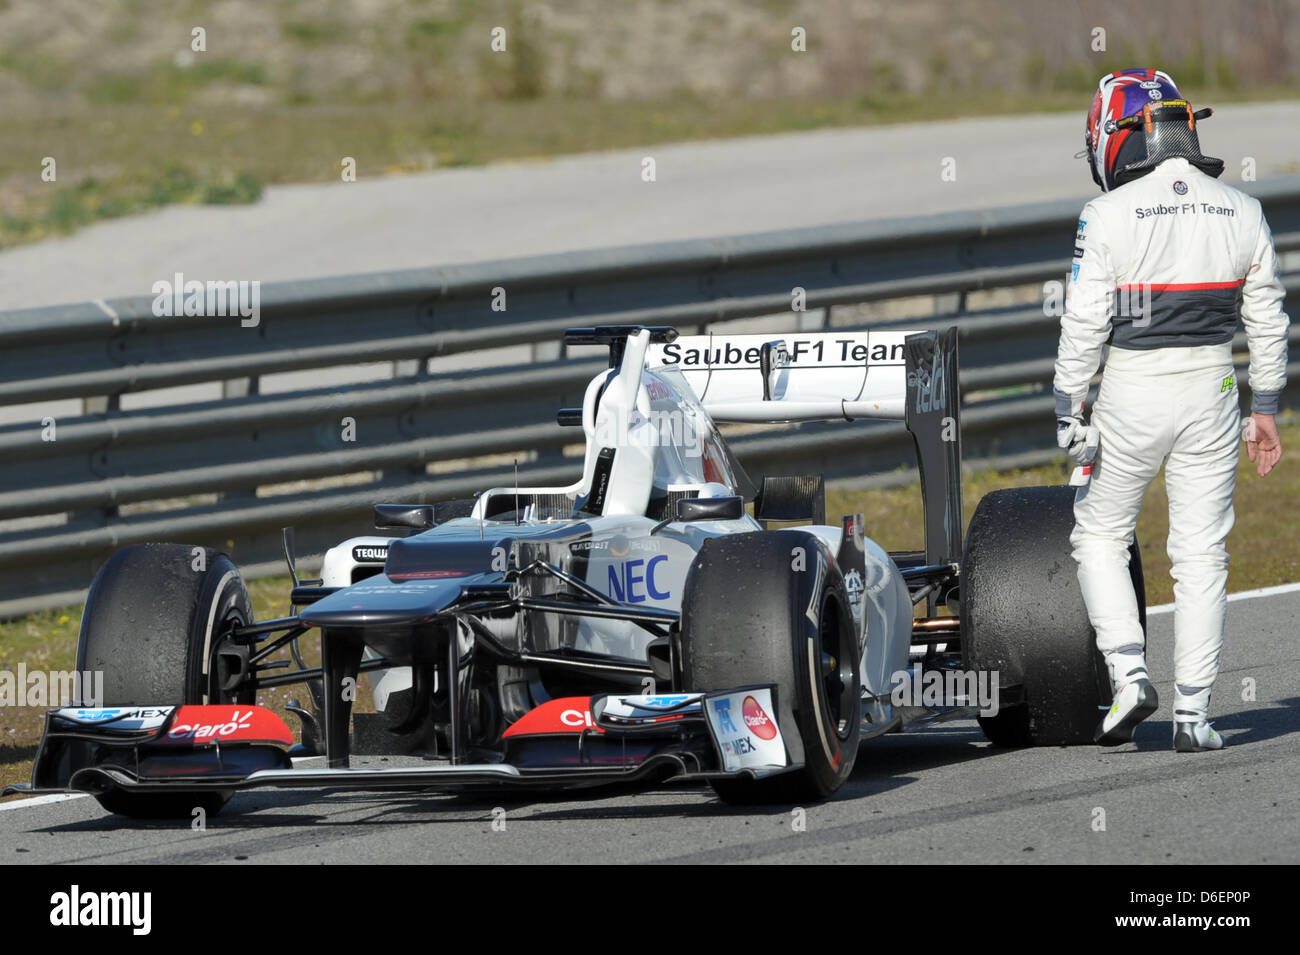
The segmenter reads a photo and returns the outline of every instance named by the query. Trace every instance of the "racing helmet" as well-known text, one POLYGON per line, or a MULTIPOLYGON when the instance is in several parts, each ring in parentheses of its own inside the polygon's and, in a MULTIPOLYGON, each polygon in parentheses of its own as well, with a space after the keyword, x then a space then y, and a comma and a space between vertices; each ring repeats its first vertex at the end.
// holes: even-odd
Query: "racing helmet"
POLYGON ((1211 177, 1218 177, 1225 167, 1222 160, 1204 156, 1201 152, 1195 123, 1213 114, 1208 108, 1193 112, 1189 102, 1181 96, 1171 77, 1163 71, 1150 69, 1126 69, 1102 76, 1087 117, 1085 135, 1086 151, 1093 180, 1106 192, 1144 175, 1166 159, 1181 157, 1211 177))

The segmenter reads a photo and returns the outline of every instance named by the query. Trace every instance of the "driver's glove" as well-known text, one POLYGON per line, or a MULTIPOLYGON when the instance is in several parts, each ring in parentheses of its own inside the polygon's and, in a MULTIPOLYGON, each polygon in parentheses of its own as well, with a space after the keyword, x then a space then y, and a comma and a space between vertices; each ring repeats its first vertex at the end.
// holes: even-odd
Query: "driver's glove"
POLYGON ((1086 425, 1083 421, 1083 406, 1081 403, 1077 414, 1065 414, 1057 417, 1057 446, 1062 448, 1075 464, 1091 464, 1097 455, 1097 440, 1099 436, 1096 425, 1086 425))

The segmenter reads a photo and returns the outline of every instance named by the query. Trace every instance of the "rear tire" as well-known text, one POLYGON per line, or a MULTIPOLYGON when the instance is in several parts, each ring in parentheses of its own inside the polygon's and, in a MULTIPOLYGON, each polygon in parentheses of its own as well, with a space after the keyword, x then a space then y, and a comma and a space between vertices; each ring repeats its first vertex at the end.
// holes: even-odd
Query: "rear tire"
POLYGON ((852 772, 860 737, 860 649, 840 571, 825 544, 811 533, 781 530, 724 536, 708 540, 698 553, 686 581, 682 606, 682 663, 686 690, 715 691, 761 684, 774 684, 777 719, 792 761, 804 763, 802 769, 763 779, 724 779, 711 783, 718 796, 729 804, 788 803, 822 800, 835 793, 852 772), (791 568, 802 558, 802 569, 791 568))
MULTIPOLYGON (((151 543, 125 548, 114 553, 99 571, 88 593, 79 637, 76 668, 80 672, 103 672, 103 706, 254 702, 251 690, 222 695, 214 686, 209 672, 213 651, 226 631, 253 622, 252 604, 240 574, 228 556, 209 549, 180 545, 151 543), (203 569, 195 570, 201 552, 203 569)), ((107 811, 137 818, 173 818, 189 816, 196 806, 214 815, 230 797, 229 793, 179 794, 139 794, 117 791, 95 796, 107 811)))
MULTIPOLYGON (((965 669, 980 672, 997 671, 1002 688, 1018 687, 1015 697, 994 716, 979 718, 980 727, 995 746, 1091 744, 1099 720, 1112 695, 1079 586, 1069 536, 1074 526, 1074 488, 1065 485, 994 490, 981 500, 968 528, 961 573, 962 644, 965 669)), ((1145 631, 1145 593, 1140 554, 1135 541, 1130 551, 1130 573, 1135 587, 1141 623, 1145 631)))

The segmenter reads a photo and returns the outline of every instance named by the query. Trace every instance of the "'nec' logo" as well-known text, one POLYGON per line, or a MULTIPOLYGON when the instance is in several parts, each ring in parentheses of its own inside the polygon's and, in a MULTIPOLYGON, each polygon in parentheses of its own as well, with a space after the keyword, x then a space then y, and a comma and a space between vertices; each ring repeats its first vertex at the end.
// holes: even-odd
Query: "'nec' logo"
POLYGON ((659 554, 647 560, 641 559, 630 560, 610 565, 608 571, 608 593, 620 602, 635 603, 646 602, 647 599, 666 600, 672 598, 669 590, 660 591, 656 585, 655 574, 658 565, 668 560, 667 555, 659 554))

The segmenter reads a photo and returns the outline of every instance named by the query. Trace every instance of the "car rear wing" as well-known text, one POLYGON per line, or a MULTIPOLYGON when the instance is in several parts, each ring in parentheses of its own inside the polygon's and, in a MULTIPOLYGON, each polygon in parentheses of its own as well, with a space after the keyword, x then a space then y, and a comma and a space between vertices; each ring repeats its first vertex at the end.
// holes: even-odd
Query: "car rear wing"
POLYGON ((644 370, 680 372, 713 420, 723 422, 773 423, 876 418, 903 421, 915 443, 924 504, 926 567, 915 569, 917 573, 954 566, 961 560, 964 529, 961 500, 961 436, 957 329, 951 326, 942 332, 895 330, 771 334, 679 336, 671 326, 628 326, 569 329, 564 337, 567 345, 601 345, 610 348, 610 368, 621 368, 630 337, 645 332, 644 370))
POLYGON ((865 418, 903 419, 905 384, 905 341, 910 331, 879 332, 722 335, 684 336, 670 342, 652 344, 647 354, 646 368, 680 371, 715 421, 756 423, 865 418))
POLYGON ((961 559, 963 532, 960 473, 961 442, 957 331, 954 326, 942 331, 873 331, 653 337, 646 355, 646 369, 680 371, 714 421, 764 423, 867 418, 902 420, 914 438, 925 508, 925 548, 927 565, 953 565, 961 559))

